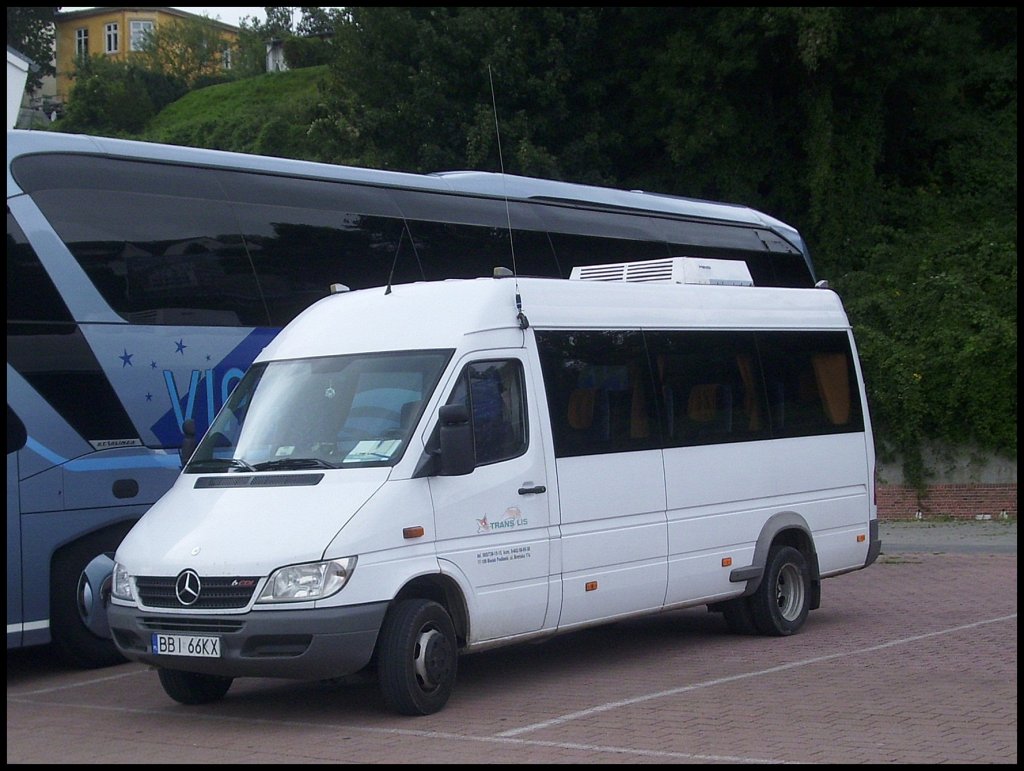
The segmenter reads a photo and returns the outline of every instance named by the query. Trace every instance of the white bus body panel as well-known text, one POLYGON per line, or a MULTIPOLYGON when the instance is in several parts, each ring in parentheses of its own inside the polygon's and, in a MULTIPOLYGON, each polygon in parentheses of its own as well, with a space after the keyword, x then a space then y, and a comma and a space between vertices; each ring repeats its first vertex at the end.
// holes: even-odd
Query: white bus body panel
POLYGON ((266 576, 280 566, 328 558, 358 557, 354 575, 340 593, 310 606, 325 608, 389 602, 414 579, 432 575, 454 581, 465 618, 463 646, 472 650, 668 608, 716 602, 741 595, 748 585, 733 572, 755 568, 760 539, 774 517, 806 523, 821 577, 869 565, 873 452, 866 408, 861 432, 557 458, 535 330, 850 330, 839 299, 829 291, 674 285, 616 285, 545 279, 508 278, 420 283, 334 295, 311 305, 267 345, 256 362, 390 351, 454 350, 402 459, 392 469, 324 469, 321 483, 307 487, 194 489, 195 474, 185 474, 123 542, 117 557, 132 574, 174 576, 187 567, 222 575, 266 576), (465 364, 493 359, 520 361, 525 376, 529 442, 523 455, 482 466, 463 476, 415 475, 440 412, 465 364), (529 327, 517 321, 519 295, 529 327))

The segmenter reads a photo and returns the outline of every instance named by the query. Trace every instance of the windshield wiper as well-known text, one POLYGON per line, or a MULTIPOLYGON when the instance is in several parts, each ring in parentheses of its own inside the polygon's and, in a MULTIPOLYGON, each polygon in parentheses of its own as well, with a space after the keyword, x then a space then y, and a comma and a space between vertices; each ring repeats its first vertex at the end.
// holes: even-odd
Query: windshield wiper
POLYGON ((335 465, 318 458, 300 458, 287 457, 259 463, 252 467, 256 471, 302 468, 338 468, 335 465))
POLYGON ((190 461, 187 467, 189 471, 209 470, 212 471, 235 469, 250 472, 255 471, 255 468, 242 459, 234 458, 209 458, 207 459, 197 459, 190 461))

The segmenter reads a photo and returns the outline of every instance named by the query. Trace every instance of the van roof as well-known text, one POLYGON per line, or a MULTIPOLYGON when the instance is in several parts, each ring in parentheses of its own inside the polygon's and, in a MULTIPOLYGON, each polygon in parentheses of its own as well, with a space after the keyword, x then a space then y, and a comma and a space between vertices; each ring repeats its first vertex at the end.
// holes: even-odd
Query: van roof
POLYGON ((315 302, 287 326, 265 349, 256 361, 335 355, 344 352, 458 348, 467 335, 520 328, 517 315, 520 306, 531 327, 538 329, 849 329, 849 323, 839 297, 832 290, 592 281, 525 277, 502 277, 421 282, 339 293, 315 302))

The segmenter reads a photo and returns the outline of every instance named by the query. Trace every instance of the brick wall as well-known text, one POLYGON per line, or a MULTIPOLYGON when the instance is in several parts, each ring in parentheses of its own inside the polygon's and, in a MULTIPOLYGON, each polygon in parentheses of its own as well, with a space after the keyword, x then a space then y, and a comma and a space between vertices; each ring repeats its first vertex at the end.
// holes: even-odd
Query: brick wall
POLYGON ((1001 519, 1005 511, 1006 518, 1017 519, 1017 483, 1000 484, 937 484, 928 486, 924 494, 919 497, 915 488, 903 485, 879 484, 877 490, 878 518, 883 520, 915 519, 918 511, 926 518, 974 519, 979 518, 1001 519))

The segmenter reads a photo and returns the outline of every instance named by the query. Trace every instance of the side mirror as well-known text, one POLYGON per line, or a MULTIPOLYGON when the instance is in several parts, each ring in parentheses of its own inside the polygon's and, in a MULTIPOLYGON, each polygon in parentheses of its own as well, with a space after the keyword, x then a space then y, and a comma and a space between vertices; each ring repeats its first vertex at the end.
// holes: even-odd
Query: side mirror
POLYGON ((469 474, 473 471, 476 463, 473 430, 468 409, 464 404, 443 405, 439 410, 440 476, 453 476, 469 474))
POLYGON ((182 425, 183 438, 181 447, 179 450, 179 456, 182 468, 187 464, 195 450, 197 445, 195 425, 194 420, 190 419, 186 419, 182 425))

